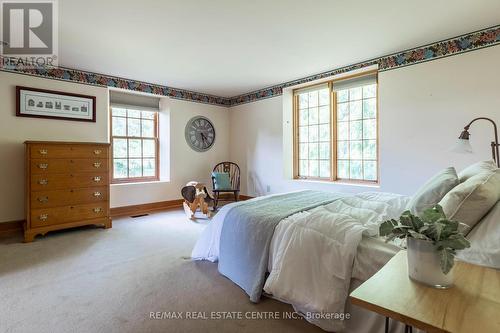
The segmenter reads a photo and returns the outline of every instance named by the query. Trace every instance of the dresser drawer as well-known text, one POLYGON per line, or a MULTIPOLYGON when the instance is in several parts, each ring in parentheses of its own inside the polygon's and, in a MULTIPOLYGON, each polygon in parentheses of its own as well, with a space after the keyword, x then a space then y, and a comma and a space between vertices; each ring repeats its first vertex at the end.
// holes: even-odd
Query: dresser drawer
POLYGON ((34 174, 62 173, 75 172, 103 172, 108 171, 108 159, 93 158, 95 159, 32 159, 30 162, 31 173, 34 174))
POLYGON ((103 187, 58 190, 31 192, 31 209, 40 208, 44 208, 71 205, 91 203, 95 202, 108 201, 108 186, 101 186, 103 187))
POLYGON ((98 203, 69 206, 31 210, 31 227, 33 228, 66 223, 104 217, 108 216, 108 202, 102 202, 98 203))
POLYGON ((95 172, 91 173, 59 174, 34 174, 30 176, 31 191, 39 191, 63 189, 68 189, 92 187, 97 187, 105 185, 107 186, 109 177, 108 172, 95 172))
POLYGON ((107 159, 109 155, 109 147, 100 145, 85 145, 55 144, 33 144, 29 146, 30 152, 30 158, 102 158, 107 159))

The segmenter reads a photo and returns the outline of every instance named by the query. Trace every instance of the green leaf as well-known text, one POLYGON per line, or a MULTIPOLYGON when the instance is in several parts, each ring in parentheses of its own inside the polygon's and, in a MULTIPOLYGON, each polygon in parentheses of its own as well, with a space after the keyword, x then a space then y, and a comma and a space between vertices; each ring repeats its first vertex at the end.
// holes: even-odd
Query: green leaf
POLYGON ((380 236, 387 236, 393 232, 394 227, 393 223, 389 220, 384 222, 380 225, 379 230, 380 236))
POLYGON ((425 210, 422 214, 422 218, 424 222, 435 222, 441 218, 446 218, 441 206, 437 205, 436 206, 425 210))
POLYGON ((444 249, 439 252, 440 258, 440 263, 441 269, 444 274, 448 274, 454 264, 454 254, 450 251, 446 249, 444 249))
POLYGON ((455 235, 451 235, 448 239, 444 239, 437 242, 436 241, 436 245, 441 246, 444 248, 448 248, 456 250, 461 250, 470 247, 470 244, 468 240, 463 237, 463 235, 459 234, 453 234, 455 235))

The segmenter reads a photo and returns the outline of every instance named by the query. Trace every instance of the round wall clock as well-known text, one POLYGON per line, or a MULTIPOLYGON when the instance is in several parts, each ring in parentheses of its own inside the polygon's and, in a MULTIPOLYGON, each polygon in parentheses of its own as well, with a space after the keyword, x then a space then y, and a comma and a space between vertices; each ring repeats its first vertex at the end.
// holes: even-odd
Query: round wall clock
POLYGON ((192 149, 199 152, 203 152, 209 150, 213 145, 215 141, 215 130, 214 126, 210 120, 205 117, 201 116, 196 116, 191 119, 188 122, 185 129, 185 137, 188 144, 192 149))

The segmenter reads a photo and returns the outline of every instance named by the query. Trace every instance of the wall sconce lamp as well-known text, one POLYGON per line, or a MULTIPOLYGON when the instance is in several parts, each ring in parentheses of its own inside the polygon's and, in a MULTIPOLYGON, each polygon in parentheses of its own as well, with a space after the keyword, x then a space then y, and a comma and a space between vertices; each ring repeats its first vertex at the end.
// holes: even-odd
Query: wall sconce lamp
POLYGON ((460 153, 472 153, 473 151, 472 147, 469 141, 470 136, 469 129, 471 125, 475 122, 479 120, 486 120, 492 123, 494 130, 494 141, 491 142, 492 157, 496 162, 498 167, 500 167, 500 161, 499 146, 497 126, 495 122, 492 119, 484 117, 480 117, 472 120, 468 125, 464 127, 464 131, 460 135, 456 144, 452 151, 460 153))

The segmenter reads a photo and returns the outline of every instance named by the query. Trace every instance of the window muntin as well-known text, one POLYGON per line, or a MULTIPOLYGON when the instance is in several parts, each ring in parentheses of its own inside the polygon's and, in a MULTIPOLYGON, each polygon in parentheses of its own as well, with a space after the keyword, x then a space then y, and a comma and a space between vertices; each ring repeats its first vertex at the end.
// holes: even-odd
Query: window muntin
POLYGON ((159 179, 158 160, 158 147, 159 143, 158 136, 158 114, 154 111, 146 111, 130 108, 112 107, 111 112, 112 157, 112 183, 118 183, 157 180, 159 179))
POLYGON ((302 178, 317 178, 330 179, 331 175, 331 122, 330 99, 330 91, 328 87, 324 87, 319 89, 298 94, 298 131, 299 137, 298 148, 298 176, 302 178))
POLYGON ((294 164, 294 177, 302 179, 318 179, 336 181, 345 181, 378 183, 378 133, 377 90, 376 75, 365 75, 343 80, 337 80, 318 86, 314 86, 294 91, 294 131, 295 135, 294 164))

